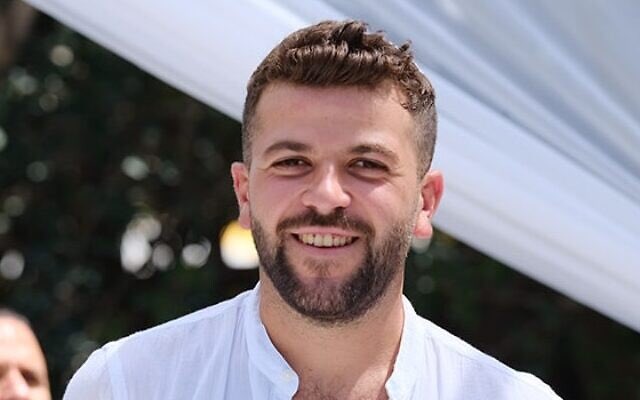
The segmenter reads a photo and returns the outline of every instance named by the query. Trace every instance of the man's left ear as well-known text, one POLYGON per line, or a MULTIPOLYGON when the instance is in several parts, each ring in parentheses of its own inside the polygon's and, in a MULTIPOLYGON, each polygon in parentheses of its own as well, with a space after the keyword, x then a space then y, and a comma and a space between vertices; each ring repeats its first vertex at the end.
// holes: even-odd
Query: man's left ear
POLYGON ((433 233, 432 219, 438 206, 443 193, 444 185, 444 180, 441 172, 437 171, 430 171, 426 173, 421 182, 421 190, 419 202, 419 208, 414 229, 414 236, 419 239, 430 239, 433 233))

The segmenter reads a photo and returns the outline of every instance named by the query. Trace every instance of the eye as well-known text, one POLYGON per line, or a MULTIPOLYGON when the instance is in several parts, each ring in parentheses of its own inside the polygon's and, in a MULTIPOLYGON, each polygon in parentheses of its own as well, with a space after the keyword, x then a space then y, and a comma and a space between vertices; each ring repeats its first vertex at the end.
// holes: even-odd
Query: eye
POLYGON ((311 167, 311 163, 307 160, 303 158, 297 157, 287 157, 276 161, 271 164, 271 168, 275 174, 283 176, 296 176, 305 174, 311 167))
POLYGON ((304 167, 308 165, 308 164, 305 160, 298 158, 287 158, 285 159, 279 160, 273 163, 272 166, 278 168, 295 168, 304 167))
POLYGON ((389 167, 384 163, 376 160, 370 159, 357 159, 351 162, 349 169, 353 175, 358 177, 362 179, 374 180, 381 179, 387 177, 390 171, 389 167))
POLYGON ((380 162, 368 159, 358 159, 350 165, 358 169, 369 170, 388 171, 388 167, 384 164, 380 162))
POLYGON ((30 370, 22 370, 21 372, 24 379, 27 384, 31 387, 39 386, 40 382, 40 380, 35 372, 34 372, 30 370))

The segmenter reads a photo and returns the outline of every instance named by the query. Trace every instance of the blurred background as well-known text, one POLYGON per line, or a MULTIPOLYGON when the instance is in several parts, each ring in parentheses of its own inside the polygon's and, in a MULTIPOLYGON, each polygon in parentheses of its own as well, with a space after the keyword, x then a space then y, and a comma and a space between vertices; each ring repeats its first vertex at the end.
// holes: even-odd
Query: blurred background
MULTIPOLYGON (((0 303, 23 313, 30 319, 47 355, 54 398, 60 398, 68 379, 93 350, 107 342, 226 299, 255 285, 258 273, 250 250, 240 248, 241 259, 233 259, 233 252, 221 251, 221 243, 232 246, 245 235, 232 224, 237 212, 228 168, 231 162, 240 159, 240 123, 179 92, 52 19, 17 1, 0 2, 0 303)), ((419 313, 515 368, 530 371, 551 385, 565 399, 640 399, 640 341, 637 333, 545 287, 438 231, 431 243, 416 243, 407 264, 406 293, 419 313)))

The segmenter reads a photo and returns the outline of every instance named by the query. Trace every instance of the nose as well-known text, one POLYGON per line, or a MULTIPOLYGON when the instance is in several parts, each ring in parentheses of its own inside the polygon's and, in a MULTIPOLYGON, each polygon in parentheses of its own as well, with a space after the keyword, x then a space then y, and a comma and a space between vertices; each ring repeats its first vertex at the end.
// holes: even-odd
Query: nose
POLYGON ((0 399, 5 400, 26 400, 28 399, 30 387, 20 371, 16 368, 10 368, 3 376, 0 383, 0 399))
POLYGON ((345 189, 340 180, 339 174, 333 166, 323 167, 314 172, 313 179, 302 196, 302 202, 305 207, 314 208, 319 214, 326 215, 331 214, 336 208, 346 208, 351 203, 351 196, 345 189))

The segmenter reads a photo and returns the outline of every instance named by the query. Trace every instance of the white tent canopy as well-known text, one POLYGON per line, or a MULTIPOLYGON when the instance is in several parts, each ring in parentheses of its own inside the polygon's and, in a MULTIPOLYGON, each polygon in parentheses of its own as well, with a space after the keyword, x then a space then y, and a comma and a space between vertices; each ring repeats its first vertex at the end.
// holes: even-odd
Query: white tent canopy
POLYGON ((435 224, 441 229, 518 270, 640 332, 640 156, 640 52, 636 51, 640 30, 640 2, 621 0, 607 3, 594 0, 516 2, 509 0, 488 0, 469 2, 459 0, 319 1, 269 0, 210 2, 199 0, 168 1, 134 0, 28 0, 33 5, 174 86, 233 117, 240 118, 248 76, 266 53, 290 31, 320 20, 355 18, 367 20, 374 29, 383 29, 398 43, 411 38, 416 57, 436 88, 441 123, 434 167, 443 170, 448 186, 435 224))

